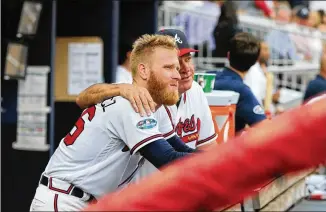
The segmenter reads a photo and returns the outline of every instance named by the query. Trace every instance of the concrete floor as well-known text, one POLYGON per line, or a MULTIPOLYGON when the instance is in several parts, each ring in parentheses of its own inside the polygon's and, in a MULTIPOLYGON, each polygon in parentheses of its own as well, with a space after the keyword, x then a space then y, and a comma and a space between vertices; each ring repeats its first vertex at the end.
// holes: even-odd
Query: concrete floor
POLYGON ((290 211, 314 211, 318 212, 320 211, 324 211, 326 212, 326 200, 306 200, 304 199, 302 200, 289 210, 290 211))

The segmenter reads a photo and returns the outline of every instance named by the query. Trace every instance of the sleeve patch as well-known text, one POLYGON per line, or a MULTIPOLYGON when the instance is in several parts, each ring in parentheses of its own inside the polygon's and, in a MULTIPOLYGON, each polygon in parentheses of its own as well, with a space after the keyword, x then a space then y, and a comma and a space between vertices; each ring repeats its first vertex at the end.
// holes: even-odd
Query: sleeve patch
POLYGON ((147 118, 147 119, 142 120, 137 123, 136 127, 139 129, 150 129, 154 128, 157 124, 157 121, 156 120, 151 118, 147 118))
POLYGON ((260 105, 257 105, 253 108, 253 112, 256 114, 262 115, 265 114, 264 110, 263 109, 260 105))

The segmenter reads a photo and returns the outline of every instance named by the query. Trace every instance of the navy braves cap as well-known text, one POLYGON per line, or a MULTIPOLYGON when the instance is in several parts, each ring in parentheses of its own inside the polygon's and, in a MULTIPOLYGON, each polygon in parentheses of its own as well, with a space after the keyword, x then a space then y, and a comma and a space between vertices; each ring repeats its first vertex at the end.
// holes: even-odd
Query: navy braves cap
POLYGON ((296 13, 296 16, 302 19, 308 19, 309 17, 309 9, 306 7, 302 7, 298 9, 296 13))
POLYGON ((179 50, 179 57, 180 57, 191 52, 197 52, 199 51, 192 48, 191 49, 188 43, 187 39, 185 35, 182 31, 175 29, 163 29, 156 33, 156 34, 163 35, 168 35, 174 37, 179 50))

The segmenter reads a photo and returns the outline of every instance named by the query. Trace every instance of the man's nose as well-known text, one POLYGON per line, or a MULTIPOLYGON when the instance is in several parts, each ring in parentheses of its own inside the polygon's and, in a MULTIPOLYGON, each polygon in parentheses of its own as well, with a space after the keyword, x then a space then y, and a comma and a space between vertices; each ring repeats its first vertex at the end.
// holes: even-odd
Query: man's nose
POLYGON ((181 81, 181 76, 178 69, 175 69, 173 76, 173 79, 175 79, 179 81, 180 79, 181 81))
POLYGON ((191 70, 190 69, 189 65, 183 62, 183 63, 179 65, 181 65, 180 68, 179 72, 182 73, 187 73, 191 70))

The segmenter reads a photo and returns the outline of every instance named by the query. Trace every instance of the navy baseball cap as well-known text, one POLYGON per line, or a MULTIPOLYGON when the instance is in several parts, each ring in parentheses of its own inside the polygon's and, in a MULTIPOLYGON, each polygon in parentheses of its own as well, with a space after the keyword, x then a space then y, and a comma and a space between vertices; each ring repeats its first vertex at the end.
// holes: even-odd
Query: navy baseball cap
POLYGON ((156 34, 163 35, 168 35, 174 37, 179 50, 179 57, 180 57, 191 52, 197 52, 199 51, 192 48, 191 49, 188 43, 187 39, 185 35, 182 31, 175 29, 163 29, 156 33, 156 34))
POLYGON ((296 16, 302 19, 308 19, 309 17, 309 9, 306 7, 302 7, 298 9, 296 13, 296 16))

